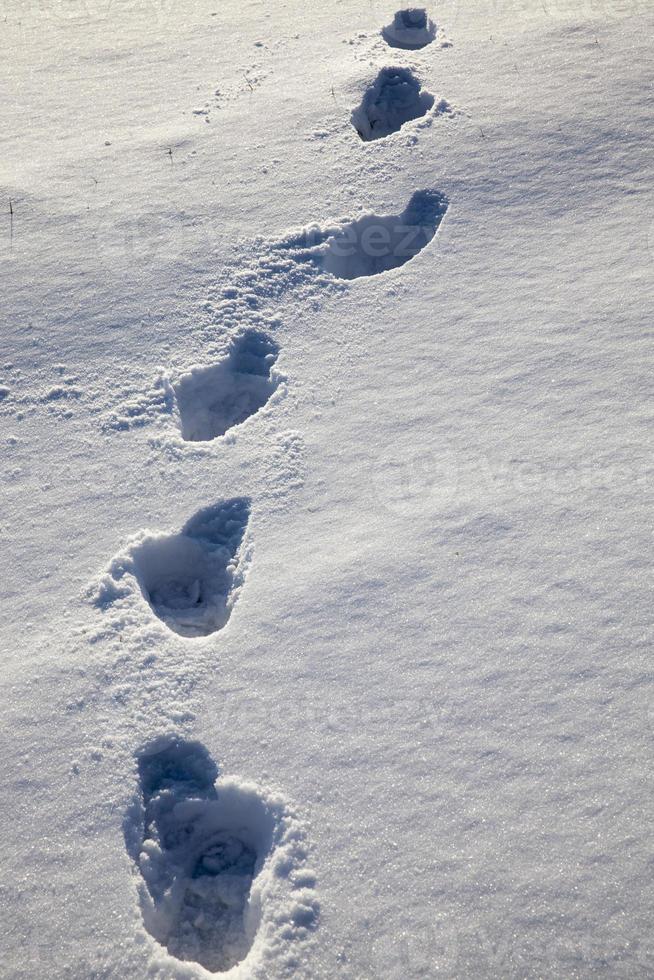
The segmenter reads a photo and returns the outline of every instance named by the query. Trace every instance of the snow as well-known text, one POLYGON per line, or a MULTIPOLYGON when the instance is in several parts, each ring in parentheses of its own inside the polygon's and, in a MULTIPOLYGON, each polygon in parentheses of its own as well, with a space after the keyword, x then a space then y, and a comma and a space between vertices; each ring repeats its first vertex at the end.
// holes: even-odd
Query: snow
POLYGON ((4 2, 0 28, 0 182, 5 218, 0 263, 4 345, 0 361, 3 710, 2 975, 13 978, 238 977, 648 977, 654 972, 650 810, 654 674, 651 665, 651 97, 648 71, 652 13, 640 0, 441 4, 427 10, 428 44, 416 49, 387 42, 398 8, 382 0, 348 0, 312 6, 249 0, 4 2), (434 97, 433 107, 376 140, 361 140, 351 119, 390 67, 434 97), (164 786, 153 774, 161 752, 170 763, 164 786))

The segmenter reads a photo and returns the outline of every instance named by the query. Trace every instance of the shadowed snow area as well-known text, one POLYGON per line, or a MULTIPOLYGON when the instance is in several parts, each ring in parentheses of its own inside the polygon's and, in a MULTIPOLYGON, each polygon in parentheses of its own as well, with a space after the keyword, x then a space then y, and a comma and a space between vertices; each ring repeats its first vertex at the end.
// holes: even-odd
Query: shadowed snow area
POLYGON ((435 235, 448 207, 446 196, 434 190, 421 190, 413 194, 405 210, 399 215, 380 216, 367 214, 352 222, 343 221, 333 226, 307 226, 300 234, 287 239, 282 246, 291 250, 296 260, 313 262, 338 279, 352 279, 376 275, 402 266, 421 251, 435 235))
POLYGON ((382 35, 385 41, 392 47, 411 50, 419 49, 431 43, 437 34, 435 24, 429 19, 425 8, 406 8, 395 13, 393 23, 383 28, 382 35))
POLYGON ((173 385, 179 414, 183 439, 191 441, 207 441, 217 438, 255 413, 264 406, 278 386, 278 380, 271 377, 271 369, 278 356, 279 348, 266 334, 255 330, 248 330, 235 339, 225 358, 210 367, 195 367, 186 373, 173 385))
POLYGON ((202 744, 172 735, 159 738, 145 746, 138 756, 141 803, 140 812, 129 814, 124 828, 128 850, 138 865, 142 878, 140 894, 144 924, 152 936, 179 960, 196 962, 211 972, 227 971, 246 957, 261 919, 259 903, 249 903, 251 887, 274 843, 275 817, 255 788, 231 782, 215 784, 219 770, 202 744))
POLYGON ((351 118, 352 124, 363 141, 371 141, 385 137, 400 130, 406 122, 423 116, 434 106, 434 96, 422 90, 420 82, 408 68, 386 67, 381 70, 376 80, 364 95, 361 105, 353 112, 351 118))
POLYGON ((187 637, 205 636, 220 629, 227 623, 238 593, 238 553, 249 517, 250 502, 245 498, 236 498, 205 509, 194 516, 179 534, 145 537, 132 551, 131 559, 134 574, 146 599, 157 616, 174 632, 187 637))

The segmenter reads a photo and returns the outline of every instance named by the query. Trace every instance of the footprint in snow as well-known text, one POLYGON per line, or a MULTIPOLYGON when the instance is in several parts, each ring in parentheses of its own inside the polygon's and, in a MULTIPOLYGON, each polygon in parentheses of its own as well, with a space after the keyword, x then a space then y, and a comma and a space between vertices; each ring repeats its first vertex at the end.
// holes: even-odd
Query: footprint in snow
POLYGON ((274 810, 254 787, 223 779, 216 785, 218 770, 206 749, 199 743, 168 734, 146 745, 137 756, 140 787, 140 805, 129 814, 124 827, 128 849, 139 868, 142 880, 139 890, 144 924, 152 936, 178 960, 195 962, 212 972, 227 971, 246 957, 258 928, 261 913, 260 900, 251 901, 252 889, 275 845, 279 829, 274 810))
POLYGON ((422 89, 419 81, 409 69, 398 67, 386 67, 381 70, 376 80, 365 93, 361 105, 353 111, 351 119, 352 124, 363 141, 371 141, 383 138, 400 130, 405 123, 423 116, 434 106, 434 97, 422 89))
POLYGON ((236 337, 225 357, 216 364, 208 367, 194 367, 172 384, 180 420, 182 437, 189 441, 209 441, 221 436, 233 427, 243 422, 265 405, 278 386, 279 380, 273 376, 272 369, 278 357, 279 348, 268 336, 256 330, 248 330, 236 337))
POLYGON ((184 637, 199 637, 208 635, 224 627, 229 619, 243 584, 245 560, 242 543, 249 519, 250 503, 247 498, 235 498, 200 511, 176 534, 167 535, 143 532, 132 540, 124 550, 112 560, 107 574, 102 576, 89 590, 97 606, 104 610, 121 601, 134 602, 134 592, 129 583, 130 576, 135 581, 152 611, 174 632, 184 637))
POLYGON ((343 221, 327 226, 312 225, 282 241, 279 247, 288 249, 296 261, 312 263, 338 279, 353 279, 380 274, 401 266, 418 254, 434 237, 447 211, 448 201, 444 195, 433 189, 414 192, 404 211, 398 215, 384 215, 366 214, 353 221, 343 221))
POLYGON ((136 577, 144 596, 157 616, 173 631, 187 637, 205 636, 226 626, 238 593, 238 552, 249 520, 250 503, 246 498, 236 498, 199 512, 185 526, 179 534, 146 538, 134 551, 133 560, 136 577))
POLYGON ((385 41, 392 47, 408 50, 414 50, 422 48, 431 43, 436 36, 436 26, 429 18, 424 8, 407 8, 396 12, 392 23, 382 29, 382 35, 385 41))

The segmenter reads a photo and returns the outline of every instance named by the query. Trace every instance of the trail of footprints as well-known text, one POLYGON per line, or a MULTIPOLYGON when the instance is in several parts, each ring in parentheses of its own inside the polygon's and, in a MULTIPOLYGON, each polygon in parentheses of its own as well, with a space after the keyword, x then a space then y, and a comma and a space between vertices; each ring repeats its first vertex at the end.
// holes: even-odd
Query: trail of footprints
MULTIPOLYGON (((140 798, 126 822, 126 844, 140 875, 139 893, 144 924, 153 938, 178 960, 195 962, 212 972, 225 972, 247 956, 265 914, 265 897, 274 902, 273 868, 299 892, 290 919, 300 934, 315 925, 317 910, 311 873, 303 871, 302 833, 284 803, 235 780, 219 780, 215 764, 202 744, 171 735, 150 741, 137 752, 140 798)), ((179 532, 170 534, 141 533, 114 559, 96 594, 97 606, 106 609, 137 589, 147 610, 169 630, 188 640, 206 637, 226 626, 243 585, 247 563, 246 537, 251 505, 246 497, 216 503, 195 514, 179 532)), ((420 252, 435 235, 449 205, 443 193, 428 189, 415 192, 400 214, 380 215, 366 214, 354 220, 311 226, 278 242, 276 248, 308 272, 313 269, 345 281, 374 276, 402 266, 420 252)), ((192 368, 171 383, 182 441, 214 441, 264 408, 278 386, 275 366, 280 348, 259 328, 236 331, 223 357, 215 364, 192 368)), ((363 142, 382 140, 434 108, 434 100, 409 67, 383 67, 352 115, 351 122, 363 142)), ((434 39, 437 30, 423 8, 400 10, 381 34, 391 48, 420 50, 434 39)))

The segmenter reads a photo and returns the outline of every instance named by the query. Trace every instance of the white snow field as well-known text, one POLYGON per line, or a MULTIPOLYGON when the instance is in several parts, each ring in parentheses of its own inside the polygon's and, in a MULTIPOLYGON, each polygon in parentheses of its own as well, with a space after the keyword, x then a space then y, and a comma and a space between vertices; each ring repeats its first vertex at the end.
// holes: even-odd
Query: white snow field
POLYGON ((0 0, 0 369, 2 676, 1 976, 15 980, 202 980, 485 978, 645 978, 654 976, 652 557, 652 38, 654 17, 649 0, 447 0, 423 9, 375 0, 0 0))

